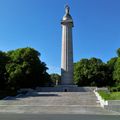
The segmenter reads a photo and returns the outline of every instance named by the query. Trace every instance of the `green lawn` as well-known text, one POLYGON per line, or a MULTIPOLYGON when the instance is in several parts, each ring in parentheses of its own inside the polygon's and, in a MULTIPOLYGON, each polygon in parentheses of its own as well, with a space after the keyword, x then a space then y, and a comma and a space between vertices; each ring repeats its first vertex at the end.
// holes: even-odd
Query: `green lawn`
POLYGON ((98 92, 104 100, 120 100, 120 92, 110 92, 110 93, 106 91, 101 91, 103 90, 99 91, 98 92))

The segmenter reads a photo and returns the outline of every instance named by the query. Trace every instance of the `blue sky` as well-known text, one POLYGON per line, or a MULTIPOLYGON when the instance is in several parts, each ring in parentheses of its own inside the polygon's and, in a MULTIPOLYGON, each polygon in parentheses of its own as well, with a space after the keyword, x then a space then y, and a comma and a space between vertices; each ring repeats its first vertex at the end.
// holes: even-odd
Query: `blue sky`
POLYGON ((16 48, 29 47, 35 48, 37 50, 41 53, 41 60, 45 62, 49 68, 49 73, 60 73, 61 55, 61 27, 60 22, 64 14, 64 7, 67 2, 72 10, 70 11, 74 21, 73 36, 74 58, 74 62, 78 61, 82 58, 89 58, 94 57, 101 58, 105 62, 116 55, 116 51, 120 46, 120 0, 0 0, 0 50, 5 51, 16 49, 16 48))

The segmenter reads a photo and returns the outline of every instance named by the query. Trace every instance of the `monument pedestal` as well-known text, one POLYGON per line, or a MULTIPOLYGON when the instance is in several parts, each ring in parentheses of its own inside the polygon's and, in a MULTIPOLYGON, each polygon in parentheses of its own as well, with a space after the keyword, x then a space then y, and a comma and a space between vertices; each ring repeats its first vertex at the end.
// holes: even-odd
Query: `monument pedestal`
POLYGON ((59 86, 51 87, 40 87, 36 88, 37 91, 44 92, 78 92, 79 90, 78 89, 80 88, 76 85, 57 85, 59 86))
POLYGON ((55 87, 58 87, 61 92, 72 92, 76 90, 78 86, 76 85, 59 85, 55 87))

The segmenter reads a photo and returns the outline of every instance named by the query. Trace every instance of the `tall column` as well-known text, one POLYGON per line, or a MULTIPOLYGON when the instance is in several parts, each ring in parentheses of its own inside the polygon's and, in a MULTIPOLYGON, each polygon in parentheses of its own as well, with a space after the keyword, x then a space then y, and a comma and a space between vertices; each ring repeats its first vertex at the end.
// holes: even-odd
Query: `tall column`
POLYGON ((68 5, 65 8, 65 14, 61 22, 62 28, 62 48, 61 63, 61 85, 73 85, 73 48, 72 37, 72 33, 73 21, 71 15, 69 13, 70 9, 68 5))

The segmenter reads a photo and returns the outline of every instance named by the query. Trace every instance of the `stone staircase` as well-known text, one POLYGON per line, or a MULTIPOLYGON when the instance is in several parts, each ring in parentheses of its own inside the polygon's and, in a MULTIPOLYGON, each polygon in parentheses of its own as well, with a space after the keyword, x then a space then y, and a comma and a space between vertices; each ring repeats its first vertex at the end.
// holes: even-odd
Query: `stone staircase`
POLYGON ((105 114, 107 115, 116 114, 118 113, 110 112, 100 107, 99 102, 98 104, 97 99, 93 92, 87 91, 89 92, 41 92, 33 91, 31 92, 26 93, 28 94, 22 95, 23 94, 16 96, 18 97, 9 97, 5 99, 0 101, 0 112, 4 112, 27 113, 31 113, 48 114, 105 114))

